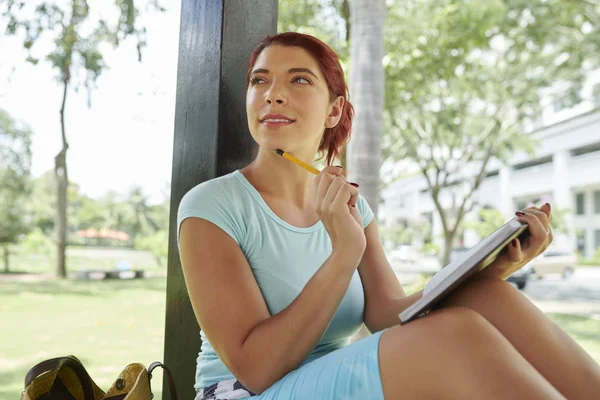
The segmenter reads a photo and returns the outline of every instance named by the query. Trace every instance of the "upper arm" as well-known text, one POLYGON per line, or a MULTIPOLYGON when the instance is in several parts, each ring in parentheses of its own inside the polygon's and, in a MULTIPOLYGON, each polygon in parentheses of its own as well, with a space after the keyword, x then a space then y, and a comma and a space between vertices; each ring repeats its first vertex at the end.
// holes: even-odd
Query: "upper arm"
POLYGON ((364 289, 365 297, 365 315, 364 320, 367 327, 372 331, 371 327, 375 325, 374 322, 377 318, 377 313, 383 311, 395 300, 406 296, 396 275, 392 269, 389 263, 382 247, 378 231, 378 227, 374 219, 365 229, 365 233, 367 245, 358 269, 364 289))
POLYGON ((242 345, 250 331, 260 322, 269 318, 270 314, 246 258, 238 244, 220 228, 205 219, 197 218, 187 218, 180 225, 180 256, 187 289, 198 323, 220 358, 234 375, 248 367, 241 357, 242 345))

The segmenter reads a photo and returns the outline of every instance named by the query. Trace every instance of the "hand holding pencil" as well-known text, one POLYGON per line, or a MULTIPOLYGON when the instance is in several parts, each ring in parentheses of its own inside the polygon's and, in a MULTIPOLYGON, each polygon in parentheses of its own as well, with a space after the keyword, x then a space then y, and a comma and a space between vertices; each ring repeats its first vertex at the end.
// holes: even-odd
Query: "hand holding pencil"
POLYGON ((358 185, 347 181, 341 174, 341 168, 329 166, 320 171, 282 150, 276 149, 278 154, 317 176, 315 180, 316 190, 316 210, 331 239, 333 252, 337 254, 355 268, 362 257, 366 244, 366 239, 361 215, 356 206, 359 194, 358 185))
MULTIPOLYGON (((322 172, 310 165, 302 161, 288 153, 280 149, 276 149, 276 153, 285 158, 296 164, 315 175, 318 175, 322 172)), ((355 183, 351 182, 347 182, 351 185, 357 188, 359 187, 359 185, 355 183)))
POLYGON ((310 172, 311 172, 316 175, 319 175, 320 171, 315 168, 312 166, 300 160, 288 153, 280 149, 277 149, 276 152, 281 156, 289 160, 310 172))

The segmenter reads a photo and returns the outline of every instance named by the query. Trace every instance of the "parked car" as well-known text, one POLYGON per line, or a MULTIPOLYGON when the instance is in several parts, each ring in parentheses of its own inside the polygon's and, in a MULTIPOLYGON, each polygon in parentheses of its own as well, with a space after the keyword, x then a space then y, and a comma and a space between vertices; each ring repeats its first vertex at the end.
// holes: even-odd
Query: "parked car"
POLYGON ((525 288, 528 281, 531 277, 533 272, 532 267, 528 264, 527 264, 515 272, 507 278, 507 282, 513 283, 521 290, 525 288))
POLYGON ((561 251, 547 251, 534 258, 528 265, 532 267, 533 275, 534 276, 539 279, 551 274, 560 274, 565 279, 573 275, 577 262, 577 258, 574 253, 561 251))

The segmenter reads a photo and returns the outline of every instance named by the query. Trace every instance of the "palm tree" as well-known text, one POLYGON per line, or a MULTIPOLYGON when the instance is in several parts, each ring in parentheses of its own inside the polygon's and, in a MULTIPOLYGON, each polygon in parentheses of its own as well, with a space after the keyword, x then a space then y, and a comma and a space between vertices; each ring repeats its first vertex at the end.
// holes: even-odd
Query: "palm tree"
POLYGON ((128 193, 128 198, 127 202, 130 208, 131 215, 133 218, 132 224, 130 228, 130 232, 128 232, 134 241, 137 236, 141 234, 146 234, 153 233, 159 230, 159 226, 151 214, 151 206, 148 205, 148 196, 143 193, 143 189, 138 186, 133 186, 128 193))
MULTIPOLYGON (((359 183, 363 195, 371 207, 377 219, 378 205, 379 201, 381 145, 384 92, 384 71, 382 63, 383 55, 383 31, 385 11, 385 0, 350 0, 350 20, 351 61, 350 84, 351 100, 355 108, 356 113, 353 125, 352 138, 346 150, 346 163, 349 180, 359 183)), ((352 340, 356 340, 370 334, 364 325, 352 340)))
POLYGON ((381 161, 381 145, 384 93, 384 72, 382 61, 384 54, 384 42, 383 31, 385 12, 385 0, 350 0, 350 6, 351 30, 350 34, 351 46, 351 59, 350 84, 351 100, 355 108, 356 113, 353 126, 352 139, 347 147, 346 157, 348 176, 350 180, 359 184, 361 192, 377 216, 379 197, 380 178, 379 173, 381 161))

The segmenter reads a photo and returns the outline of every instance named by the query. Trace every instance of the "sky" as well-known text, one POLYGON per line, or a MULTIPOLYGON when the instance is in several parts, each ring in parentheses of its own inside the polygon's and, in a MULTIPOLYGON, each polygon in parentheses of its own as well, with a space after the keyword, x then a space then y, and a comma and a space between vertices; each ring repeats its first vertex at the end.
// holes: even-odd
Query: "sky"
MULTIPOLYGON (((89 109, 87 91, 82 87, 77 94, 72 89, 68 95, 66 114, 66 132, 69 145, 67 160, 70 181, 77 183, 84 194, 97 198, 111 190, 124 194, 132 185, 139 185, 150 198, 150 203, 162 201, 168 193, 171 177, 180 9, 180 0, 162 0, 162 5, 167 8, 167 12, 144 14, 144 22, 147 28, 147 46, 143 52, 142 62, 138 62, 134 39, 124 42, 116 51, 109 47, 101 51, 108 67, 97 80, 97 87, 92 91, 89 109)), ((4 109, 14 118, 29 125, 33 133, 32 153, 32 174, 36 177, 53 168, 55 155, 61 150, 60 109, 62 90, 55 78, 56 74, 45 61, 34 66, 24 61, 27 55, 22 46, 22 39, 4 35, 5 26, 0 24, 0 108, 4 109)), ((94 11, 108 14, 115 8, 112 1, 92 0, 89 5, 94 11)), ((49 49, 49 43, 40 42, 36 52, 49 49)))

